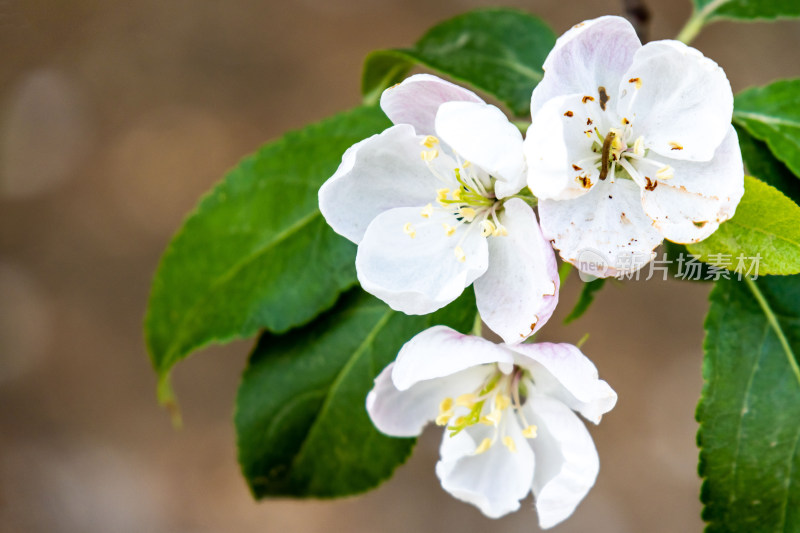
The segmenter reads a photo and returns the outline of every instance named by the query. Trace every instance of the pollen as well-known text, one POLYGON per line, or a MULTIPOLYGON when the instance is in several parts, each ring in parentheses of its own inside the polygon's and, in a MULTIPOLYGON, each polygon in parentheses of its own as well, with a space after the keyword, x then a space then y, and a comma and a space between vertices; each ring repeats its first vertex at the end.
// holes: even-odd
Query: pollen
POLYGON ((464 252, 462 248, 460 246, 456 246, 454 249, 454 253, 456 257, 459 262, 465 262, 466 257, 464 252))
POLYGON ((537 434, 537 426, 533 425, 528 425, 522 432, 523 436, 526 438, 531 439, 536 438, 537 434))
POLYGON ((433 211, 433 207, 431 203, 428 203, 422 210, 420 214, 424 218, 428 218, 432 215, 433 211))
POLYGON ((485 220, 481 222, 482 230, 481 234, 484 238, 494 234, 497 229, 493 222, 489 220, 485 220))
POLYGON ((442 223, 445 232, 448 237, 453 235, 455 233, 456 229, 456 228, 446 223, 442 223))
POLYGON ((476 402, 476 398, 475 394, 467 393, 468 394, 463 394, 458 397, 455 401, 455 405, 470 408, 474 406, 476 402))
POLYGON ((569 110, 564 113, 564 116, 569 117, 573 117, 574 115, 575 114, 571 111, 569 110))
POLYGON ((642 85, 642 82, 640 78, 636 77, 634 78, 629 79, 629 83, 634 83, 636 89, 640 89, 642 85))
POLYGON ((424 162, 429 162, 433 161, 438 154, 438 150, 424 150, 420 152, 421 158, 424 162))
POLYGON ((506 395, 498 395, 495 399, 495 405, 498 410, 503 411, 511 405, 511 399, 506 395))
POLYGON ((503 443, 512 453, 516 453, 517 451, 516 445, 512 437, 508 435, 506 435, 503 439, 503 443))
POLYGON ((476 211, 470 207, 464 207, 459 210, 460 216, 464 218, 468 222, 472 222, 476 215, 476 211))
POLYGON ((481 454, 485 452, 491 447, 492 443, 491 439, 487 438, 484 438, 480 445, 475 449, 474 454, 476 455, 481 454))
POLYGON ((413 239, 416 235, 416 232, 410 222, 406 222, 403 228, 403 231, 413 239))
POLYGON ((425 137, 421 143, 421 145, 426 147, 428 148, 432 148, 436 145, 439 144, 439 141, 435 136, 429 135, 425 137))
POLYGON ((668 165, 663 167, 657 171, 656 176, 657 180, 668 180, 674 177, 674 169, 668 165))

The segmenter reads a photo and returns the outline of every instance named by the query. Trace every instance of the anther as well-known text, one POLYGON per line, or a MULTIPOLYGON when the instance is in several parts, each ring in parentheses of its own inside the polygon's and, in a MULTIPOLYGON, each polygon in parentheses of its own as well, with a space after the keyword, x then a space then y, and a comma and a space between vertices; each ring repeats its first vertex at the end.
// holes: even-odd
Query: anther
POLYGON ((476 216, 476 212, 473 208, 467 207, 463 207, 459 209, 459 215, 464 218, 468 222, 472 222, 476 216))
POLYGON ((537 426, 533 425, 530 425, 523 429, 522 433, 524 437, 529 439, 536 438, 537 434, 537 426))
POLYGON ((642 85, 642 82, 640 78, 636 77, 634 78, 629 79, 629 83, 634 83, 636 89, 640 89, 642 85))
POLYGON ((517 449, 514 441, 512 437, 508 435, 506 435, 503 439, 503 443, 512 453, 516 453, 517 449))
POLYGON ((422 209, 421 214, 422 218, 429 218, 433 212, 433 207, 431 203, 429 203, 422 209))
POLYGON ((496 226, 489 220, 485 220, 481 222, 482 229, 481 234, 484 238, 494 234, 496 230, 496 226))
POLYGON ((428 148, 432 148, 439 143, 439 141, 435 136, 429 135, 425 137, 421 143, 421 145, 426 147, 428 148))
POLYGON ((668 180, 674 177, 674 169, 668 165, 661 168, 657 171, 656 176, 657 180, 668 180))
POLYGON ((455 233, 456 229, 456 228, 446 223, 442 223, 443 229, 444 227, 445 232, 448 237, 453 235, 455 233))
POLYGON ((491 447, 492 443, 491 439, 487 438, 484 438, 483 440, 473 453, 476 455, 481 454, 485 452, 491 447))
POLYGON ((403 231, 413 239, 416 235, 416 232, 410 222, 406 222, 403 228, 403 231))
POLYGON ((430 162, 434 160, 439 154, 438 150, 434 149, 432 150, 422 151, 421 153, 421 157, 423 161, 430 162))
POLYGON ((466 257, 464 252, 462 248, 460 246, 456 246, 454 249, 454 253, 456 257, 459 262, 465 262, 466 257))

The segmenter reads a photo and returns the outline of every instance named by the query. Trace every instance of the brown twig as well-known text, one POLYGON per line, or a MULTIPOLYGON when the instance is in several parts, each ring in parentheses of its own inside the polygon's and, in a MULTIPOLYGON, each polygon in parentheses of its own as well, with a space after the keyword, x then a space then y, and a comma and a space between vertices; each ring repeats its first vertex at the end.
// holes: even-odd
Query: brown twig
POLYGON ((649 9, 643 0, 623 0, 625 16, 632 24, 638 36, 642 43, 646 43, 649 38, 649 25, 651 14, 649 9))

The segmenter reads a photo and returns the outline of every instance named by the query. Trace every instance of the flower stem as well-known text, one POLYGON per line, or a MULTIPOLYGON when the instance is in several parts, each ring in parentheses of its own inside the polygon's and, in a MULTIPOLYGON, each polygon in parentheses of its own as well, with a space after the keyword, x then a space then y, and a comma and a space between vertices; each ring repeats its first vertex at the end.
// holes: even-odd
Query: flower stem
POLYGON ((731 0, 713 0, 700 10, 695 9, 689 19, 676 38, 685 44, 690 44, 708 21, 708 19, 716 9, 731 0))
POLYGON ((482 335, 482 320, 480 314, 477 311, 474 320, 473 327, 470 334, 479 337, 483 336, 482 335))
POLYGON ((513 120, 512 123, 518 128, 521 133, 525 134, 527 130, 530 125, 530 122, 526 120, 513 120))

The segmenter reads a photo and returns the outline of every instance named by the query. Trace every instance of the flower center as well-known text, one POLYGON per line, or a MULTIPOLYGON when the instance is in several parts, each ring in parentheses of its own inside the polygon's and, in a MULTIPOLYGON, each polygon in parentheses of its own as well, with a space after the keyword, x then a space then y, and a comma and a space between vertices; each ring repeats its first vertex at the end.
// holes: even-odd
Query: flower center
MULTIPOLYGON (((425 149, 421 151, 421 157, 433 174, 444 186, 435 190, 435 202, 428 203, 419 214, 424 220, 420 224, 431 223, 433 213, 447 213, 450 222, 441 222, 442 229, 447 237, 453 237, 461 225, 468 226, 454 243, 453 247, 455 258, 463 263, 467 258, 462 247, 464 240, 474 229, 479 228, 483 237, 499 237, 508 235, 508 230, 498 221, 498 214, 502 211, 503 201, 497 199, 493 189, 496 179, 455 154, 455 164, 450 168, 440 164, 434 164, 440 155, 438 147, 439 141, 435 136, 427 136, 421 143, 425 149)), ((416 234, 415 224, 409 221, 404 224, 403 230, 411 238, 415 238, 416 234)))
POLYGON ((504 373, 495 365, 495 369, 477 390, 458 396, 455 400, 449 397, 442 400, 436 420, 436 425, 445 426, 451 438, 470 426, 482 424, 493 428, 492 436, 484 438, 473 453, 477 455, 486 451, 500 440, 512 453, 518 450, 514 439, 507 431, 508 418, 516 416, 522 428, 522 435, 526 438, 531 439, 536 437, 537 427, 528 423, 522 410, 527 393, 533 389, 533 382, 528 372, 515 365, 510 373, 504 373))

